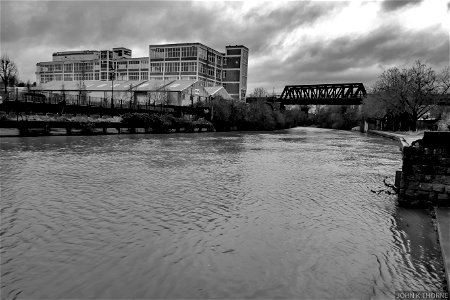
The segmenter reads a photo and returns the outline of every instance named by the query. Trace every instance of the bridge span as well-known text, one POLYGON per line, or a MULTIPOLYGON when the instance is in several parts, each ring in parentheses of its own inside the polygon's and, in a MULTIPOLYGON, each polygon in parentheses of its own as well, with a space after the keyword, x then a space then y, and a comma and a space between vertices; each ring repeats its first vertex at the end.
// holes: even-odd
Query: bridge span
POLYGON ((367 94, 364 85, 361 83, 342 83, 338 84, 325 84, 303 85, 286 85, 280 97, 274 101, 286 105, 360 105, 363 99, 367 94))

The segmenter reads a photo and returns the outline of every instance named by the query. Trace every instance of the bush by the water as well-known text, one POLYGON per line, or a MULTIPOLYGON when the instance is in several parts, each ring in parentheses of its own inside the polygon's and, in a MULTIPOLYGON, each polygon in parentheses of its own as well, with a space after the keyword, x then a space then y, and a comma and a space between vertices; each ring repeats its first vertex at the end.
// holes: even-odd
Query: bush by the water
POLYGON ((211 123, 207 121, 203 120, 194 121, 181 118, 178 118, 168 114, 158 115, 160 114, 136 113, 128 113, 123 115, 122 116, 122 122, 128 125, 133 128, 151 128, 154 132, 167 133, 171 129, 175 127, 178 128, 184 128, 185 131, 194 131, 196 124, 211 125, 211 123))
MULTIPOLYGON (((305 125, 307 122, 307 114, 296 108, 289 110, 282 111, 275 106, 271 106, 264 101, 248 104, 238 101, 225 101, 221 99, 217 99, 212 101, 210 104, 213 111, 212 122, 216 130, 220 131, 237 130, 272 130, 289 128, 301 125, 305 125)), ((206 104, 199 103, 200 107, 206 104)))
POLYGON ((316 113, 317 119, 316 117, 315 124, 323 128, 342 129, 348 130, 354 127, 359 125, 361 119, 361 115, 358 107, 340 105, 338 106, 328 106, 321 109, 316 113))

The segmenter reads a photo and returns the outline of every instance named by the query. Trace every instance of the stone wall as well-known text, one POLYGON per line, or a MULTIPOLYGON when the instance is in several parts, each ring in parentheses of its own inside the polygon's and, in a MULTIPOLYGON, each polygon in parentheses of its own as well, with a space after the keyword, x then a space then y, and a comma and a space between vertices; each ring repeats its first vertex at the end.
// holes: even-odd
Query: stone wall
POLYGON ((437 206, 446 207, 450 207, 450 132, 425 132, 423 139, 408 147, 403 147, 403 161, 402 174, 400 184, 399 201, 399 205, 403 206, 424 207, 437 206))

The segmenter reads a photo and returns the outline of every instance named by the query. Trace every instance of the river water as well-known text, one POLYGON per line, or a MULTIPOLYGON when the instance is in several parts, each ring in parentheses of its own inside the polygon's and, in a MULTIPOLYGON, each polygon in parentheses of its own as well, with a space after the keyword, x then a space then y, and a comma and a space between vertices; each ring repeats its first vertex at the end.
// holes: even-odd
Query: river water
POLYGON ((383 179, 401 168, 401 153, 394 142, 358 133, 310 128, 297 128, 273 133, 212 133, 153 135, 64 136, 21 138, 2 138, 1 144, 1 294, 3 299, 43 298, 47 299, 176 298, 246 298, 353 299, 394 298, 395 290, 442 291, 444 274, 439 248, 430 218, 425 211, 397 208, 395 196, 384 193, 383 179))

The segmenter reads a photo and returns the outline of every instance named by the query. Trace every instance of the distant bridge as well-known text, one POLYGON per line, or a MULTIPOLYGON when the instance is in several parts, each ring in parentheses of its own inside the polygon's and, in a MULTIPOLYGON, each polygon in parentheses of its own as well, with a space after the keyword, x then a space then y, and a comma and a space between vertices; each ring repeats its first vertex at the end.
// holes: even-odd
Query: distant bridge
POLYGON ((286 85, 280 97, 274 101, 286 105, 360 105, 363 99, 367 94, 364 85, 361 83, 345 83, 341 84, 328 84, 306 85, 286 85))

